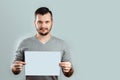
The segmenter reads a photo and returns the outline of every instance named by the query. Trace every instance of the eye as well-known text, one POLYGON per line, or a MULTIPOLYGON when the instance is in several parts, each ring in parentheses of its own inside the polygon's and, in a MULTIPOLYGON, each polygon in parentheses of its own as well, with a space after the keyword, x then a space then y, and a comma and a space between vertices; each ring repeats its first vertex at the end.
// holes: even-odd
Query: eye
POLYGON ((43 23, 41 22, 43 21, 38 21, 39 24, 43 23))
POLYGON ((51 21, 47 21, 45 23, 47 24, 51 21))

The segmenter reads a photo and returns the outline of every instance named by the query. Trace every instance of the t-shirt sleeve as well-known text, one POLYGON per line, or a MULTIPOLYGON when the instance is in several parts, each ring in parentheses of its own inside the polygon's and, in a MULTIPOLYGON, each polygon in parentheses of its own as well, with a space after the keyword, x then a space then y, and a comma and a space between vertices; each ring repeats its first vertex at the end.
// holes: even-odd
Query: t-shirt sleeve
POLYGON ((63 50, 62 61, 64 62, 69 61, 67 62, 71 62, 71 54, 69 46, 64 42, 63 43, 63 50))
POLYGON ((14 61, 24 61, 24 51, 26 50, 25 45, 23 40, 19 45, 17 51, 16 49, 16 53, 14 61))

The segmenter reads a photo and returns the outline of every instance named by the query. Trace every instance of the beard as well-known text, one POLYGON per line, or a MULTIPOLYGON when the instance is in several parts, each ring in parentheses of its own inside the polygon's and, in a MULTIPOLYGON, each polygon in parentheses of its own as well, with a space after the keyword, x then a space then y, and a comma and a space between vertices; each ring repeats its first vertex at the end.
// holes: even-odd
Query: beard
POLYGON ((45 36, 49 34, 51 30, 52 26, 50 29, 46 28, 43 28, 37 29, 37 31, 39 34, 40 35, 45 36), (44 31, 44 30, 46 30, 45 34, 44 31))

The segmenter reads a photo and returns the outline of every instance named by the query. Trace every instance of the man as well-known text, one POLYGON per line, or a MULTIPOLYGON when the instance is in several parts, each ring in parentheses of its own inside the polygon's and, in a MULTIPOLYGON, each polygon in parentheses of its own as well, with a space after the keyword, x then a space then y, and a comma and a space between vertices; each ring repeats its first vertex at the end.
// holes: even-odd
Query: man
MULTIPOLYGON (((61 67, 63 72, 66 77, 70 77, 73 73, 73 70, 71 62, 70 54, 69 50, 64 41, 53 36, 52 36, 50 32, 52 28, 53 23, 53 19, 52 12, 46 7, 42 7, 38 8, 35 12, 35 18, 34 22, 36 30, 37 30, 37 34, 36 35, 29 38, 23 40, 19 46, 16 52, 17 53, 15 59, 15 60, 12 65, 12 71, 14 74, 18 74, 22 71, 23 65, 27 64, 26 62, 25 64, 24 57, 24 51, 60 51, 62 55, 60 64, 59 64, 61 67)), ((56 76, 27 76, 26 79, 29 80, 58 80, 58 77, 56 76)), ((38 62, 39 64, 39 61, 38 62)))

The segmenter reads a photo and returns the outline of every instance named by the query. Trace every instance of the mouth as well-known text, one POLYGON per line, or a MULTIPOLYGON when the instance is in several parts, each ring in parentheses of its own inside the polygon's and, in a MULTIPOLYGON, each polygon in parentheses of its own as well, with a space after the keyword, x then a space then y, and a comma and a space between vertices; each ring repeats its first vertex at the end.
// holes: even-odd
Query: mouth
POLYGON ((41 28, 40 31, 43 32, 47 32, 48 30, 48 28, 41 28))
POLYGON ((46 28, 43 28, 39 29, 44 31, 45 30, 49 30, 46 28))

